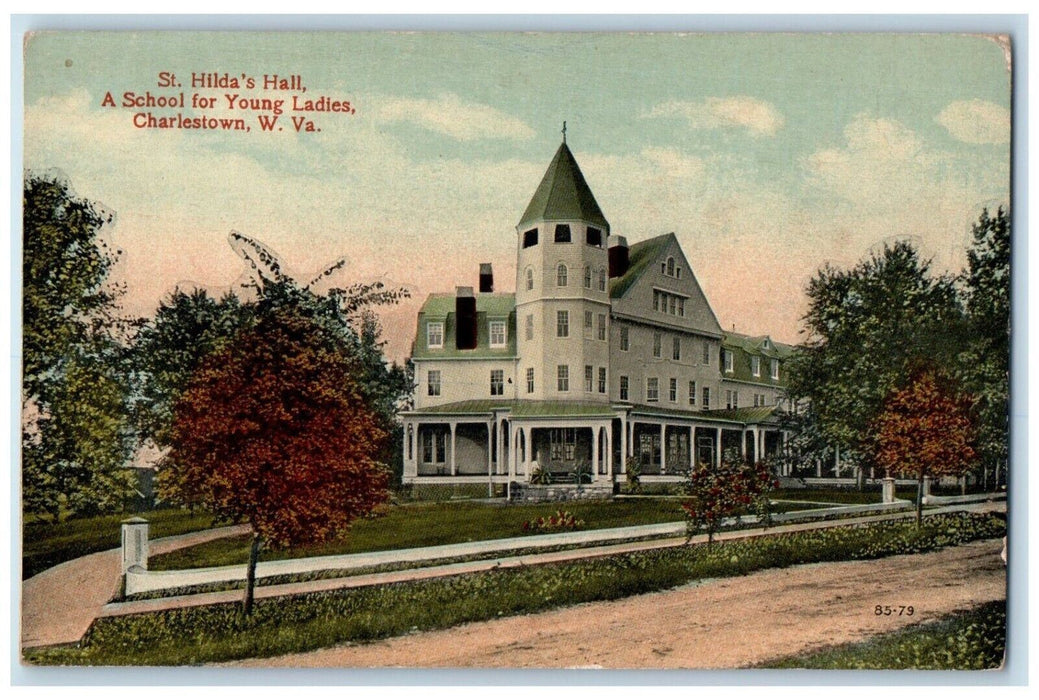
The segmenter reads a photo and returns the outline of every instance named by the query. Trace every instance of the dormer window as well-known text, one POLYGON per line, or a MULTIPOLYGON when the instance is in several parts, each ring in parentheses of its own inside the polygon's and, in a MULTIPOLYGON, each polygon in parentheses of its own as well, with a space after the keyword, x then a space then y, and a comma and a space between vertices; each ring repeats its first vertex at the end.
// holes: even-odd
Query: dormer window
POLYGON ((443 322, 429 322, 427 325, 427 347, 432 348, 443 348, 444 330, 444 326, 443 322))
POLYGON ((489 321, 489 328, 490 346, 493 348, 501 348, 506 346, 506 323, 503 321, 489 321))
POLYGON ((776 359, 771 359, 771 380, 779 380, 779 361, 776 359))
POLYGON ((562 287, 566 287, 568 283, 568 272, 567 268, 565 264, 560 263, 557 267, 557 286, 562 287))
POLYGON ((523 235, 523 249, 535 246, 538 244, 538 228, 527 230, 523 235))
POLYGON ((571 230, 569 225, 565 224, 557 224, 555 228, 554 239, 555 243, 571 243, 571 230))
POLYGON ((762 348, 766 350, 770 349, 771 345, 770 341, 767 337, 763 340, 762 344, 762 348))
POLYGON ((586 241, 588 245, 601 248, 602 246, 602 232, 600 229, 592 227, 588 227, 586 231, 586 241))
POLYGON ((734 370, 733 366, 734 360, 732 351, 724 350, 723 351, 724 371, 727 373, 732 373, 734 370))
POLYGON ((761 377, 760 357, 754 356, 751 359, 751 363, 752 375, 755 377, 761 377))

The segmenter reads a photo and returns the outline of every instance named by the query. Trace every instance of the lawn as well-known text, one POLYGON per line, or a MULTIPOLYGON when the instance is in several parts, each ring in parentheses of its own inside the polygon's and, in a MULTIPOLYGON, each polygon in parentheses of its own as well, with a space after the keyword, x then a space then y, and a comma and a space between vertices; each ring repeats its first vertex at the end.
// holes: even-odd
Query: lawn
POLYGON ((927 517, 920 528, 908 522, 877 523, 767 536, 721 543, 643 551, 564 563, 485 571, 480 573, 256 601, 254 616, 244 620, 238 604, 223 604, 96 620, 81 644, 24 651, 27 663, 46 665, 179 665, 262 657, 312 650, 349 642, 365 642, 410 632, 445 628, 464 623, 535 612, 592 601, 610 600, 669 588, 705 578, 742 575, 762 569, 807 563, 875 558, 930 550, 1005 535, 1005 522, 989 515, 958 513, 927 517))
POLYGON ((784 658, 764 664, 764 668, 932 670, 978 670, 999 668, 1003 663, 1006 638, 1006 600, 987 603, 969 611, 954 614, 937 621, 913 626, 891 633, 876 636, 864 642, 846 644, 784 658))
POLYGON ((150 523, 150 537, 157 538, 206 529, 213 526, 213 517, 206 513, 197 512, 193 514, 186 510, 165 509, 132 514, 120 514, 71 519, 57 523, 38 521, 26 523, 23 528, 22 557, 22 578, 26 579, 59 563, 92 553, 118 547, 121 540, 121 521, 136 515, 148 519, 150 523))
MULTIPOLYGON (((517 504, 466 502, 430 502, 386 506, 378 516, 357 520, 345 538, 327 543, 262 552, 261 561, 411 548, 524 536, 532 534, 523 530, 523 522, 554 513, 558 509, 568 510, 585 523, 582 529, 599 529, 646 524, 681 521, 683 517, 679 500, 646 498, 634 500, 592 500, 565 503, 517 504)), ((249 537, 238 537, 215 541, 150 558, 149 570, 165 570, 241 564, 248 559, 249 537)))

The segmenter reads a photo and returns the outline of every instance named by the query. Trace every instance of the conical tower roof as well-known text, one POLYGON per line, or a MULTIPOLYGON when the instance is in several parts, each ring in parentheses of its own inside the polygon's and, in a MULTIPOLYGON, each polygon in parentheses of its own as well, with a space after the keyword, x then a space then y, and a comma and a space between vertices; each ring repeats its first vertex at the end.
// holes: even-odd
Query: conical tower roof
POLYGON ((579 220, 608 229, 609 225, 594 197, 573 155, 564 141, 559 147, 542 180, 520 220, 519 227, 541 220, 579 220))

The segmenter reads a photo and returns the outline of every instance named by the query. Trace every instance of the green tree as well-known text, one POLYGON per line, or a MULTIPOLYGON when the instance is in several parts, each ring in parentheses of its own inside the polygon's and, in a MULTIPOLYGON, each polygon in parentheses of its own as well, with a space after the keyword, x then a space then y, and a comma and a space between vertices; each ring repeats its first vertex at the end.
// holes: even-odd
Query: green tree
POLYGON ((916 369, 904 387, 892 391, 873 426, 874 457, 877 465, 891 473, 918 479, 917 524, 922 522, 923 480, 925 476, 963 475, 973 467, 976 459, 970 400, 958 393, 946 374, 930 369, 916 369))
POLYGON ((968 252, 968 268, 964 276, 965 288, 965 304, 969 318, 970 339, 961 359, 963 385, 975 397, 978 416, 978 449, 984 464, 996 474, 1001 470, 1005 473, 1008 457, 1008 425, 1009 403, 1011 239, 1011 227, 1008 213, 1000 207, 993 218, 986 209, 973 226, 973 243, 968 252))
POLYGON ((870 457, 870 428, 892 390, 904 384, 912 367, 925 360, 939 367, 955 368, 965 338, 965 322, 952 277, 931 275, 929 261, 922 261, 911 243, 901 242, 886 246, 848 271, 826 266, 808 284, 809 309, 803 320, 807 341, 789 363, 789 394, 795 402, 809 401, 823 439, 860 460, 860 480, 863 474, 864 461, 870 457))
POLYGON ((282 311, 263 316, 256 324, 204 359, 177 403, 168 454, 159 479, 164 497, 205 506, 219 517, 248 522, 253 529, 244 608, 246 616, 251 613, 257 556, 265 542, 277 547, 324 541, 343 535, 352 520, 367 513, 387 496, 388 469, 376 459, 387 436, 359 390, 360 364, 311 321, 282 311))
POLYGON ((22 465, 23 501, 26 512, 50 514, 56 520, 65 509, 75 514, 117 510, 130 493, 133 481, 125 467, 132 448, 126 419, 125 340, 133 325, 119 316, 117 302, 122 288, 109 282, 108 276, 120 253, 106 245, 100 232, 114 218, 99 205, 74 196, 68 183, 59 178, 26 173, 23 194, 23 337, 22 356, 23 458, 22 465))

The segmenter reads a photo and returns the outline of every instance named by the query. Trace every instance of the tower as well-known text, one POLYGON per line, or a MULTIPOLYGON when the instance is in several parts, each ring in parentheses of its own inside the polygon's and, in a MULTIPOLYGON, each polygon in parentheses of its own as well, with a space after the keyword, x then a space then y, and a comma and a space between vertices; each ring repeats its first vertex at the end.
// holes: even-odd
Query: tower
POLYGON ((517 272, 516 297, 519 398, 609 402, 609 321, 610 313, 607 242, 610 228, 566 142, 564 138, 517 226, 517 272))

